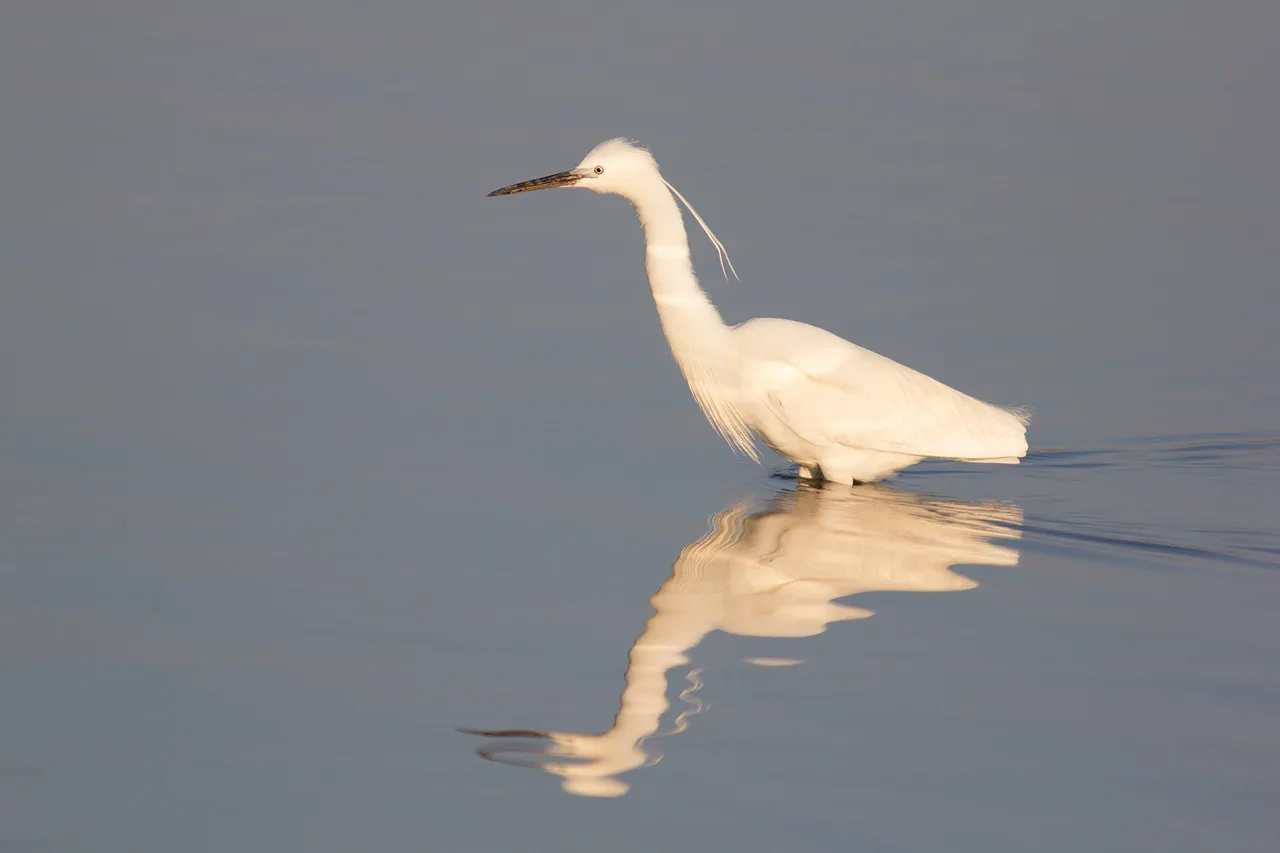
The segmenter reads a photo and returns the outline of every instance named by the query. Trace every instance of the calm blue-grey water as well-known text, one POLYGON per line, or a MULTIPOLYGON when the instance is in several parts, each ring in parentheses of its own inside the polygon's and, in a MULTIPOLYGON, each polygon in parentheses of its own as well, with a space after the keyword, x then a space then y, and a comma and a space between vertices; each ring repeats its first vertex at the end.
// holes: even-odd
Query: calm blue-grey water
POLYGON ((1278 283, 1280 6, 1268 0, 761 2, 157 2, 77 2, 0 7, 0 851, 803 850, 912 851, 1271 851, 1280 835, 1280 287, 1278 283), (1032 454, 1019 466, 920 465, 882 488, 819 492, 733 455, 700 416, 665 346, 643 275, 640 229, 624 202, 577 191, 487 200, 491 188, 573 166, 596 142, 622 133, 643 142, 726 242, 743 281, 726 284, 701 237, 694 258, 728 321, 776 315, 817 323, 984 399, 1033 407, 1032 454))

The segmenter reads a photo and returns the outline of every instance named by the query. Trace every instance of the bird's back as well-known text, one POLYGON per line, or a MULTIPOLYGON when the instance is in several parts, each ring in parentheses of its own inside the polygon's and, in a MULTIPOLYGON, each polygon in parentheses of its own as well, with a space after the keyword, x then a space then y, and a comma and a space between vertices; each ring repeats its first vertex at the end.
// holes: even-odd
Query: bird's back
POLYGON ((816 327, 789 320, 768 318, 749 321, 732 330, 739 357, 741 392, 748 401, 768 407, 769 414, 805 440, 819 446, 839 446, 910 455, 974 460, 1015 461, 1026 454, 1026 414, 980 401, 908 367, 816 327))

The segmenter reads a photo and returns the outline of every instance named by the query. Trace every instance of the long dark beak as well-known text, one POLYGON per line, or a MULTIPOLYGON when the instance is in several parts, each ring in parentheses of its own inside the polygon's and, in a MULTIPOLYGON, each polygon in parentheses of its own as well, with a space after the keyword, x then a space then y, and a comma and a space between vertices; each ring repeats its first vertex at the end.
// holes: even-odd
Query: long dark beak
POLYGON ((510 185, 489 193, 488 197, 500 196, 551 188, 567 187, 576 184, 582 177, 574 171, 565 171, 554 174, 510 185))

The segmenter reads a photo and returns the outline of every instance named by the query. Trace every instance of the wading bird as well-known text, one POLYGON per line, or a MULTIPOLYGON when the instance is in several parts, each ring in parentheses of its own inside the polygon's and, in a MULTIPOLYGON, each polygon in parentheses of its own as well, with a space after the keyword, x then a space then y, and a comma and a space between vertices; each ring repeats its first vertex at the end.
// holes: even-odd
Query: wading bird
POLYGON ((1027 413, 982 402, 914 370, 809 324, 767 317, 728 327, 700 286, 692 268, 689 245, 677 198, 684 203, 716 248, 723 268, 728 258, 723 246, 689 202, 662 176, 651 153, 620 137, 600 144, 574 169, 503 187, 488 195, 497 196, 558 187, 582 187, 600 193, 621 195, 633 204, 644 227, 647 272, 659 317, 673 355, 708 420, 731 446, 759 461, 752 435, 757 434, 777 453, 799 464, 799 476, 848 484, 875 481, 929 457, 975 462, 1015 464, 1026 452, 1027 413))

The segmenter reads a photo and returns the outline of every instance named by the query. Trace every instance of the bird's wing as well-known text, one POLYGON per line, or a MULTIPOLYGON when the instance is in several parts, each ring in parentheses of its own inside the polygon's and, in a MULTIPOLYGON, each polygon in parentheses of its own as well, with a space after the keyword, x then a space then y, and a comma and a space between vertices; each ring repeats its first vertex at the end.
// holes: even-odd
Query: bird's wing
POLYGON ((1025 415, 982 402, 914 370, 815 327, 788 321, 767 321, 773 325, 756 328, 750 338, 767 338, 769 345, 749 347, 761 356, 748 362, 757 398, 794 432, 814 444, 959 459, 992 459, 1025 456, 1025 415))

